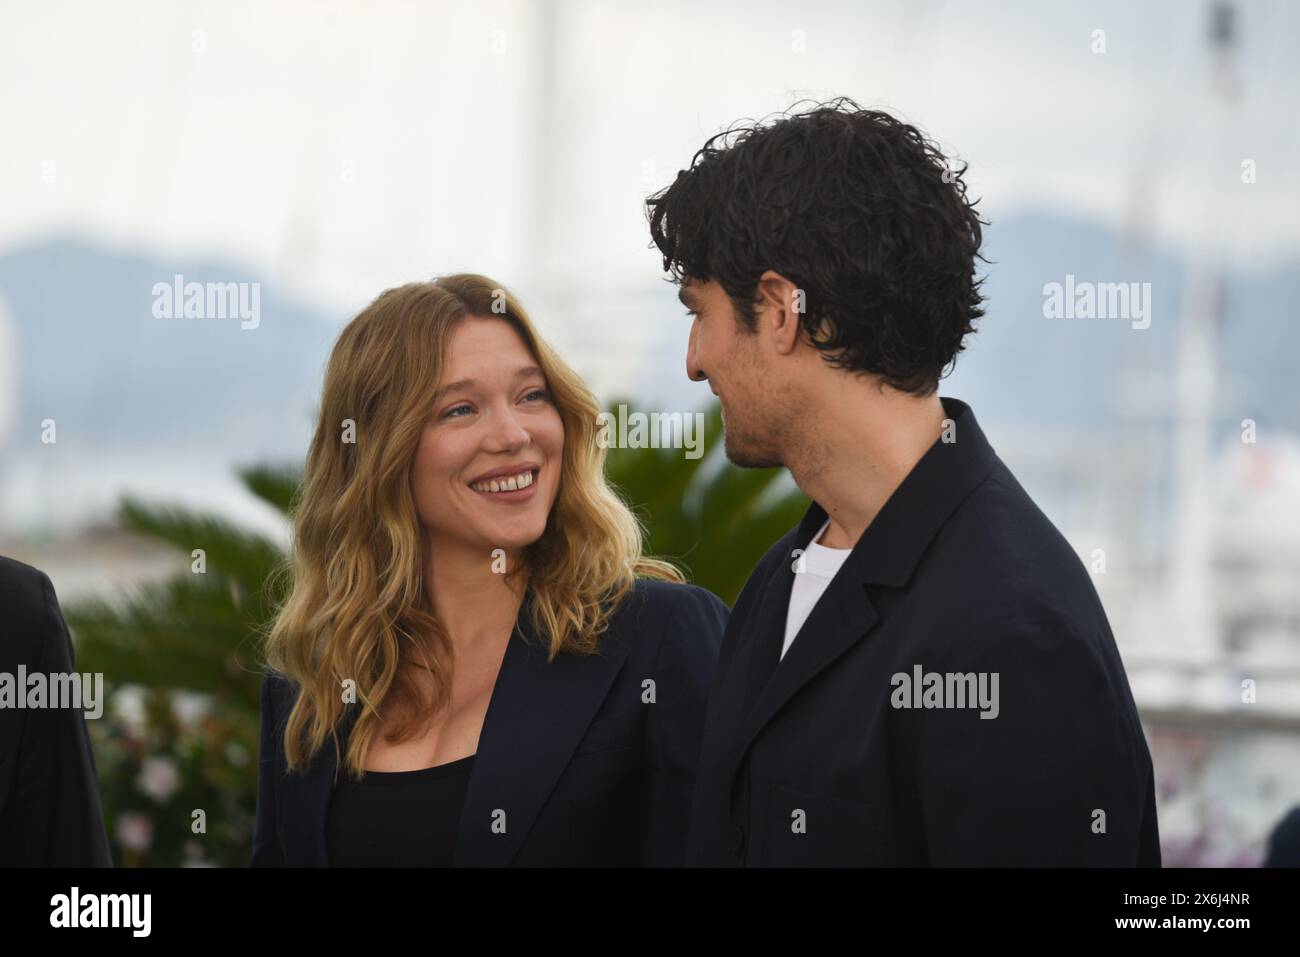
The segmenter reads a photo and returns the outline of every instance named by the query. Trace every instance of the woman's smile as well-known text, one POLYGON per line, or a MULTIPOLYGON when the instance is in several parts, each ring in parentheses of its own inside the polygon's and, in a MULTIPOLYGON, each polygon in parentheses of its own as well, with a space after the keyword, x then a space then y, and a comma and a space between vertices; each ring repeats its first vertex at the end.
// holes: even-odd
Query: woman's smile
POLYGON ((498 470, 488 477, 470 483, 470 488, 487 500, 505 504, 526 502, 535 496, 540 469, 534 466, 502 473, 498 470))

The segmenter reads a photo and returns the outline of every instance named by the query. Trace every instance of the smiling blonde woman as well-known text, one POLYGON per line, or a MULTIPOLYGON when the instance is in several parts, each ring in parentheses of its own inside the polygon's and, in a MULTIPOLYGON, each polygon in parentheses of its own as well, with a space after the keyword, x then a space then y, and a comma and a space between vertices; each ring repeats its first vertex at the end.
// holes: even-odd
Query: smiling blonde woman
POLYGON ((675 566, 642 555, 641 528, 604 479, 595 397, 537 334, 521 305, 499 284, 477 275, 458 275, 388 290, 352 320, 339 337, 326 372, 320 414, 294 513, 293 587, 267 635, 257 816, 252 859, 254 866, 675 865, 682 861, 700 733, 728 608, 708 591, 685 584, 675 566))

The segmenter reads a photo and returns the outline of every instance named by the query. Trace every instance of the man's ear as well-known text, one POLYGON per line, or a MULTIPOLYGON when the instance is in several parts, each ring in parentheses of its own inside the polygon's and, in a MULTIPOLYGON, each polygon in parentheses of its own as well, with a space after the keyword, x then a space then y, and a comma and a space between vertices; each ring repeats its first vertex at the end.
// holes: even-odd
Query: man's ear
POLYGON ((802 290, 784 276, 772 270, 767 270, 759 278, 757 289, 761 306, 760 321, 765 322, 773 335, 773 340, 778 352, 784 355, 792 351, 799 335, 803 298, 802 290))

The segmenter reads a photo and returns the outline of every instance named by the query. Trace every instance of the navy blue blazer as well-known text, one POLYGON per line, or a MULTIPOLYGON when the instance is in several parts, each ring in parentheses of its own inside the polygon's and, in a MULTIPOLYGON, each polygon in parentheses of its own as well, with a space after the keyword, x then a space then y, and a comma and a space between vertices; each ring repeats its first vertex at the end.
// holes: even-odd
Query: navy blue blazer
MULTIPOLYGON (((718 598, 700 587, 640 579, 614 614, 594 656, 561 655, 548 665, 544 647, 522 611, 504 656, 485 717, 460 821, 455 866, 681 866, 704 712, 728 611, 718 598), (494 833, 493 823, 504 815, 505 833, 494 833)), ((270 671, 263 681, 258 795, 252 866, 329 866, 325 833, 337 759, 329 739, 304 773, 286 772, 282 732, 296 692, 285 677, 270 671)), ((340 743, 345 752, 355 708, 340 727, 340 743)))
POLYGON ((956 441, 936 441, 869 525, 778 664, 797 557, 828 517, 813 503, 799 525, 774 545, 757 566, 729 618, 708 713, 690 827, 688 863, 698 865, 1156 865, 1160 860, 1151 759, 1120 657, 1093 583, 1075 553, 996 456, 965 403, 943 399, 956 441), (924 698, 930 675, 985 677, 988 707, 973 707, 955 695, 924 698))

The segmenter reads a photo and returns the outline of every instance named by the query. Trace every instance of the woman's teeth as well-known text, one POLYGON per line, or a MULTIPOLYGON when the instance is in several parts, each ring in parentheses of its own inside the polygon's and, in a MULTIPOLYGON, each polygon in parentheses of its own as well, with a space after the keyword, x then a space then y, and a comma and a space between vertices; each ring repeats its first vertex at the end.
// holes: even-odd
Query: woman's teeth
POLYGON ((480 492, 499 492, 519 490, 529 487, 533 482, 534 477, 532 471, 526 471, 514 476, 510 476, 502 478, 470 483, 471 488, 480 492))

